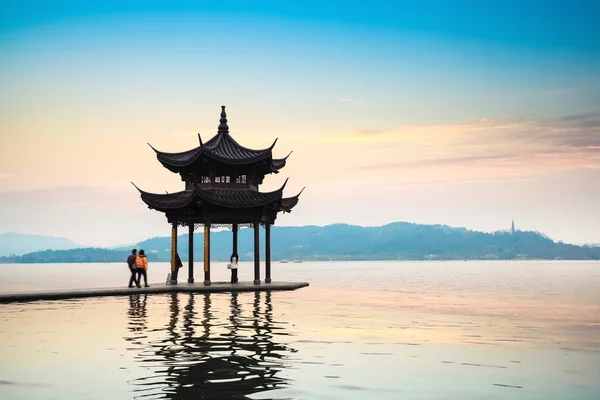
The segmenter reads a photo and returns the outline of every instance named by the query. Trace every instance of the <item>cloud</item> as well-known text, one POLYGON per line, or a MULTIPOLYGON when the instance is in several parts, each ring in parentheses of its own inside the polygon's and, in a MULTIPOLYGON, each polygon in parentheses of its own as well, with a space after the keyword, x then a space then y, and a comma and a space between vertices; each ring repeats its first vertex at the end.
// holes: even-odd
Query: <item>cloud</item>
POLYGON ((464 168, 474 168, 470 175, 482 175, 485 171, 499 174, 517 170, 522 175, 529 173, 547 172, 552 170, 600 168, 600 111, 549 118, 516 117, 484 118, 459 124, 416 126, 401 127, 387 130, 362 130, 323 137, 324 142, 344 143, 351 147, 353 142, 360 142, 372 148, 386 148, 386 154, 379 153, 377 159, 369 159, 365 156, 354 159, 361 164, 350 167, 351 171, 395 170, 411 168, 415 169, 444 169, 445 174, 459 169, 465 174, 464 168))
POLYGON ((38 207, 42 204, 51 205, 56 208, 63 208, 68 210, 71 207, 85 207, 91 212, 100 210, 113 209, 132 211, 139 209, 139 193, 132 187, 129 192, 112 190, 103 187, 82 185, 51 187, 39 189, 24 190, 0 192, 0 205, 6 206, 15 205, 31 207, 38 207))
POLYGON ((460 124, 409 126, 400 127, 384 130, 374 130, 366 129, 326 136, 321 139, 330 142, 377 141, 413 141, 418 142, 440 140, 466 144, 480 143, 484 141, 491 141, 495 139, 556 142, 554 144, 571 144, 586 147, 600 145, 600 111, 592 113, 572 115, 555 118, 538 119, 522 117, 510 117, 485 118, 460 124))
POLYGON ((356 105, 361 106, 362 106, 365 104, 364 102, 355 100, 351 98, 341 98, 337 100, 340 102, 356 105))
POLYGON ((577 125, 581 127, 593 127, 597 128, 600 127, 600 111, 565 116, 555 119, 559 122, 564 122, 569 124, 573 124, 577 125))
POLYGON ((13 174, 7 173, 0 173, 0 179, 9 179, 13 177, 13 174))
POLYGON ((404 181, 396 182, 393 186, 400 189, 410 189, 420 187, 436 187, 442 185, 454 185, 477 184, 497 184, 502 183, 523 182, 527 182, 531 180, 530 178, 518 177, 510 177, 506 178, 475 179, 459 180, 436 180, 414 181, 404 181))
POLYGON ((508 155, 472 156, 426 159, 416 161, 412 161, 389 163, 383 163, 370 165, 363 167, 366 169, 386 169, 402 167, 418 167, 441 166, 447 166, 468 164, 477 163, 521 163, 525 160, 520 156, 508 155))
POLYGON ((91 186, 79 185, 0 193, 0 219, 2 223, 1 230, 8 231, 43 234, 54 236, 64 236, 86 245, 112 245, 122 243, 129 243, 167 231, 168 227, 163 215, 150 210, 141 202, 138 192, 133 187, 128 191, 119 191, 91 186))
POLYGON ((537 121, 531 121, 532 129, 524 129, 516 135, 521 139, 527 141, 540 143, 558 147, 569 147, 595 151, 600 145, 600 110, 598 112, 570 115, 557 118, 547 119, 541 119, 537 121))

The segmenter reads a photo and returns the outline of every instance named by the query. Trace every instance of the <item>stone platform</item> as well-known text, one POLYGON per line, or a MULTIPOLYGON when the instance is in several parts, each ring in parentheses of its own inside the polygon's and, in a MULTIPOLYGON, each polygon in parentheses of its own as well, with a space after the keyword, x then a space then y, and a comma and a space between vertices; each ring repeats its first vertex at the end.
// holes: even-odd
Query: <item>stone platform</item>
POLYGON ((110 296, 123 296, 133 294, 152 294, 180 292, 185 293, 239 292, 258 291, 295 290, 310 285, 306 282, 279 282, 263 283, 256 285, 251 282, 240 282, 236 284, 232 284, 227 282, 212 282, 211 286, 206 286, 202 283, 186 283, 188 282, 174 285, 160 284, 153 284, 147 288, 130 288, 126 287, 110 288, 78 289, 68 289, 48 291, 34 291, 14 293, 0 293, 0 303, 19 302, 43 300, 52 300, 93 297, 110 296))

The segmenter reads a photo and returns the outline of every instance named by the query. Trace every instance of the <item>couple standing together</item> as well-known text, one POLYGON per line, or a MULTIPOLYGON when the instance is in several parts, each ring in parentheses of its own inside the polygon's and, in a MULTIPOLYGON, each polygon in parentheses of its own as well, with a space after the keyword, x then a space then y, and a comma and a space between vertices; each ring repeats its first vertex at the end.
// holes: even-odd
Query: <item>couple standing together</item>
POLYGON ((149 287, 147 280, 147 276, 148 262, 144 250, 140 250, 138 255, 137 249, 133 249, 131 254, 127 259, 128 266, 131 272, 131 276, 129 282, 129 287, 132 288, 134 284, 139 288, 141 287, 141 282, 140 282, 142 275, 144 279, 145 287, 149 287))

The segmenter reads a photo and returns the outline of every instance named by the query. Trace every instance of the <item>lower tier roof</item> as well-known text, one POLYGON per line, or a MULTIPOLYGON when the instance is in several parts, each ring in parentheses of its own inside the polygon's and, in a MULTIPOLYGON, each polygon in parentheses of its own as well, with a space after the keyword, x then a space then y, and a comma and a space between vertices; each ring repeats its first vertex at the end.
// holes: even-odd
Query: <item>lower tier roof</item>
POLYGON ((272 192, 260 192, 248 189, 226 189, 216 188, 206 189, 196 188, 190 190, 164 194, 157 194, 144 191, 138 188, 141 195, 141 199, 151 208, 161 211, 169 211, 186 208, 196 208, 206 203, 225 208, 255 208, 270 205, 279 211, 290 212, 293 207, 297 204, 301 192, 295 196, 287 198, 282 197, 285 184, 279 189, 272 192))

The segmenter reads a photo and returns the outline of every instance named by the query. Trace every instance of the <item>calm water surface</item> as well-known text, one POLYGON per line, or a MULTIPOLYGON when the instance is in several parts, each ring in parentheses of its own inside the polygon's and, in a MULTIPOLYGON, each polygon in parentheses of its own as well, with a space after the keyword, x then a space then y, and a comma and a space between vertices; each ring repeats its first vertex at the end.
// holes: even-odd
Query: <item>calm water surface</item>
MULTIPOLYGON (((139 295, 133 288, 131 296, 0 304, 0 399, 200 399, 600 399, 600 262, 523 262, 392 262, 273 264, 273 275, 276 280, 310 281, 311 286, 292 292, 139 295)), ((128 268, 121 264, 58 264, 50 265, 0 265, 0 292, 127 285, 128 268)), ((165 281, 167 264, 150 264, 149 279, 155 282, 165 281)), ((213 281, 228 280, 224 262, 214 264, 213 281)), ((252 265, 241 263, 240 280, 251 280, 252 265)))

